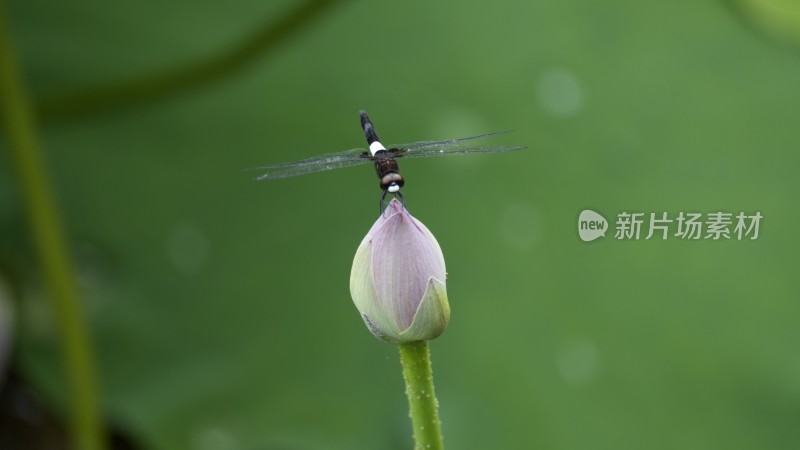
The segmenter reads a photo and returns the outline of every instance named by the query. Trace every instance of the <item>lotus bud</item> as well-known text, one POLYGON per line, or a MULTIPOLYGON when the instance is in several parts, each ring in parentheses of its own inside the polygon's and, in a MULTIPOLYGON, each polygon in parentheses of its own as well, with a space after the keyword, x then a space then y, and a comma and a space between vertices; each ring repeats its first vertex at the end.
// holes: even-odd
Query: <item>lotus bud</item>
POLYGON ((449 320, 450 312, 446 291, 446 275, 444 259, 440 246, 430 231, 409 213, 400 202, 394 198, 377 220, 361 243, 355 256, 350 279, 351 296, 367 327, 375 336, 388 342, 401 343, 434 339, 444 331, 449 320))

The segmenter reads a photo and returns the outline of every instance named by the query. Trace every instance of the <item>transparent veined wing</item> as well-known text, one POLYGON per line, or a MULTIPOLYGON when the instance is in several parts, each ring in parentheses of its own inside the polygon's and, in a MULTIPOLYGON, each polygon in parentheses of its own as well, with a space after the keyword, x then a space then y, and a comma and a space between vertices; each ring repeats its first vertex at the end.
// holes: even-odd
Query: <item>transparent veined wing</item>
POLYGON ((354 166, 370 162, 369 153, 366 149, 360 148, 356 148, 340 152, 324 154, 309 158, 292 162, 262 166, 246 169, 249 171, 264 171, 267 172, 254 178, 254 180, 258 181, 283 178, 300 175, 354 166))
POLYGON ((392 146, 389 148, 397 148, 395 155, 399 158, 433 157, 436 156, 505 152, 521 150, 528 147, 522 146, 484 146, 476 145, 470 141, 511 132, 513 130, 507 130, 486 134, 456 139, 437 141, 424 141, 406 144, 392 146))

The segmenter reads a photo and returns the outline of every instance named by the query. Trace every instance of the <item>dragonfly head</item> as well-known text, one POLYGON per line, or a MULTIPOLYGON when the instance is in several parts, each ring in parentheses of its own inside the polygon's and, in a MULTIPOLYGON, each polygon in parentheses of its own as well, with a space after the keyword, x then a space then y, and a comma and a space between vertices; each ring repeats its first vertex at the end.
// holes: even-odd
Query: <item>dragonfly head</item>
POLYGON ((404 185, 404 180, 400 174, 396 173, 389 173, 381 177, 380 184, 381 189, 390 193, 394 193, 399 192, 400 188, 404 185))

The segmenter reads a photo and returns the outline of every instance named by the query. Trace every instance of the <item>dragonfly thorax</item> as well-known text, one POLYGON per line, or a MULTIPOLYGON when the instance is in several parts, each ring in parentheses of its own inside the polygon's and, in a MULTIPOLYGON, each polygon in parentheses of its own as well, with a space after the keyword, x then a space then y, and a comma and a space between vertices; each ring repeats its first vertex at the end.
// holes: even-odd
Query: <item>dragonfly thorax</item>
POLYGON ((384 150, 380 150, 374 154, 374 162, 377 175, 380 180, 380 186, 382 190, 392 193, 397 193, 404 184, 404 179, 399 173, 399 166, 394 156, 390 151, 384 150))

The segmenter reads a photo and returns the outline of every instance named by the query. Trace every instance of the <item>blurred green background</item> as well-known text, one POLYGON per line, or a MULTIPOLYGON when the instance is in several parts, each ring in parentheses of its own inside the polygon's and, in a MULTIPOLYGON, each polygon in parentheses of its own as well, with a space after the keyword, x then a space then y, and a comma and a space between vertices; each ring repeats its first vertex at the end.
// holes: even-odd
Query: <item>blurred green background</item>
MULTIPOLYGON (((517 131, 492 140, 495 145, 528 145, 519 153, 403 162, 407 206, 437 236, 446 256, 452 317, 448 331, 431 345, 446 446, 451 449, 784 449, 800 447, 800 340, 797 257, 800 78, 796 5, 766 11, 747 2, 542 1, 538 2, 342 2, 323 9, 307 23, 245 64, 208 82, 136 102, 81 113, 81 92, 153 76, 222 55, 257 32, 276 25, 300 2, 239 0, 115 3, 14 0, 5 4, 30 95, 40 107, 40 136, 66 228, 97 355, 105 414, 147 449, 408 449, 412 444, 397 349, 370 336, 349 299, 348 280, 353 254, 377 214, 378 182, 370 166, 255 184, 245 168, 365 145, 356 114, 365 107, 385 143, 459 137, 506 129, 517 131), (613 218, 619 212, 762 212, 760 235, 755 241, 614 240, 579 241, 575 219, 587 207, 613 218), (45 107, 73 97, 59 113, 45 107)), ((67 401, 50 310, 30 248, 23 208, 4 144, 0 170, 1 274, 17 293, 13 364, 56 411, 67 401)))

